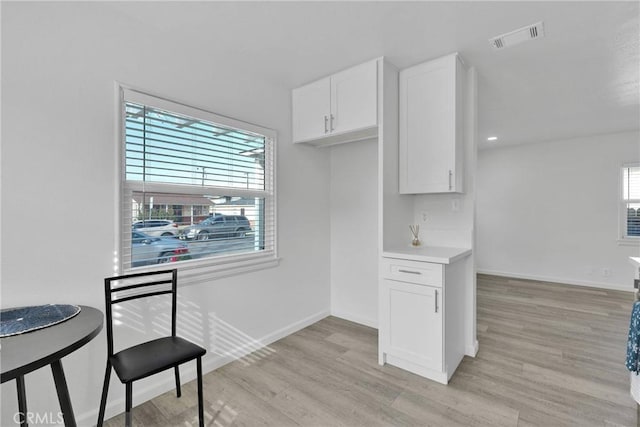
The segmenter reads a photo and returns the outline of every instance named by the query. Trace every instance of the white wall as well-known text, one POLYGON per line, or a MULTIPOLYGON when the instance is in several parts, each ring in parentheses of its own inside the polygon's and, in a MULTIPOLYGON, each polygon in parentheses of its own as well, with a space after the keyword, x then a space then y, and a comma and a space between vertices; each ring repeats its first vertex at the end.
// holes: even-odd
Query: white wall
MULTIPOLYGON (((276 86, 251 70, 243 71, 207 52, 191 52, 188 45, 175 45, 171 32, 154 23, 154 4, 143 18, 125 12, 132 6, 137 11, 144 7, 90 2, 52 3, 4 3, 2 7, 2 246, 1 275, 2 307, 58 302, 89 305, 104 309, 102 279, 112 272, 116 207, 115 80, 222 114, 275 129, 279 133, 277 177, 280 267, 199 285, 183 286, 179 292, 182 318, 200 318, 203 330, 190 336, 209 349, 205 370, 221 362, 215 355, 215 335, 204 331, 223 327, 234 330, 239 343, 253 338, 269 341, 329 313, 329 215, 320 207, 329 205, 329 153, 290 144, 290 88, 276 86)), ((95 340, 63 360, 75 413, 81 426, 95 424, 106 355, 104 330, 95 340)), ((25 377, 29 410, 41 413, 59 411, 50 370, 44 368, 25 377)), ((12 419, 17 407, 14 382, 2 384, 2 426, 13 425, 12 419)), ((171 385, 170 373, 135 388, 134 405, 171 385)), ((112 377, 108 415, 123 411, 124 387, 112 377)))
POLYGON ((481 150, 478 159, 477 224, 478 231, 477 258, 478 271, 482 272, 566 283, 625 289, 629 290, 632 286, 633 270, 626 257, 640 254, 638 246, 618 246, 619 167, 624 163, 638 161, 640 157, 640 138, 637 132, 594 136, 560 141, 543 142, 519 146, 481 150), (610 277, 605 277, 601 272, 605 267, 611 271, 610 277))
POLYGON ((378 218, 377 214, 378 202, 377 194, 378 172, 378 139, 331 146, 331 202, 330 206, 331 236, 331 310, 333 315, 377 328, 378 319, 377 304, 378 218))

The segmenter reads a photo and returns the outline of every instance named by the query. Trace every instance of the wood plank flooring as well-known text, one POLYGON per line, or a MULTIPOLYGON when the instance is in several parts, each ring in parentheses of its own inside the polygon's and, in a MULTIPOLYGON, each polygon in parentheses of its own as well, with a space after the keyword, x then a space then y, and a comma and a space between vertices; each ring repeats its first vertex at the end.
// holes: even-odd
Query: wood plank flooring
MULTIPOLYGON (((391 366, 377 366, 377 330, 331 316, 271 345, 265 350, 236 361, 206 375, 204 382, 206 426, 213 426, 478 426, 636 426, 636 405, 629 394, 629 376, 624 364, 629 319, 633 298, 632 293, 478 275, 477 316, 480 350, 476 358, 465 357, 447 387, 391 366)), ((173 391, 134 408, 134 426, 197 426, 195 382, 183 386, 183 397, 177 400, 173 391)), ((106 422, 108 427, 125 425, 121 414, 106 422)))

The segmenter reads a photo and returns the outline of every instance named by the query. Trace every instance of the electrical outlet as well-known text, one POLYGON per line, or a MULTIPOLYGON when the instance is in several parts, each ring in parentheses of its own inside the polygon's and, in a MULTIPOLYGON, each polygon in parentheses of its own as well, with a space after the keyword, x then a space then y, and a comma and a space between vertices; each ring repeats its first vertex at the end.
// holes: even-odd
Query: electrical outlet
POLYGON ((422 213, 421 211, 421 218, 422 222, 426 222, 428 218, 428 213, 427 211, 423 211, 422 213))
POLYGON ((603 268, 602 271, 602 275, 605 277, 610 277, 612 272, 611 273, 611 269, 607 268, 603 268))
POLYGON ((455 198, 453 199, 452 200, 452 211, 456 212, 460 210, 460 200, 459 198, 455 198))

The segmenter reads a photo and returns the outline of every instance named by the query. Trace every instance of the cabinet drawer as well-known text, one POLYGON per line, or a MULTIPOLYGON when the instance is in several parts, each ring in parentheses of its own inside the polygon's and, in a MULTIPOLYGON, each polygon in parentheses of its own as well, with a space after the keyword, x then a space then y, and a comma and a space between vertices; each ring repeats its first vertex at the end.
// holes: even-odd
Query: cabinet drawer
POLYGON ((443 281, 443 264, 414 261, 390 258, 383 258, 381 269, 382 277, 387 279, 432 286, 442 287, 443 281))

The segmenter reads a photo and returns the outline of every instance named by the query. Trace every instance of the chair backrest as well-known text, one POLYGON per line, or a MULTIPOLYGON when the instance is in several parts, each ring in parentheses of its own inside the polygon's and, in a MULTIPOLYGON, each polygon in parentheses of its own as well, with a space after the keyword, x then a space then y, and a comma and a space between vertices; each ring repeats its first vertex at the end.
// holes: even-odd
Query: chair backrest
POLYGON ((105 293, 105 306, 107 326, 108 356, 114 355, 113 342, 113 320, 112 305, 137 299, 167 294, 171 294, 171 335, 176 337, 177 273, 177 269, 138 273, 109 277, 104 279, 105 293))

